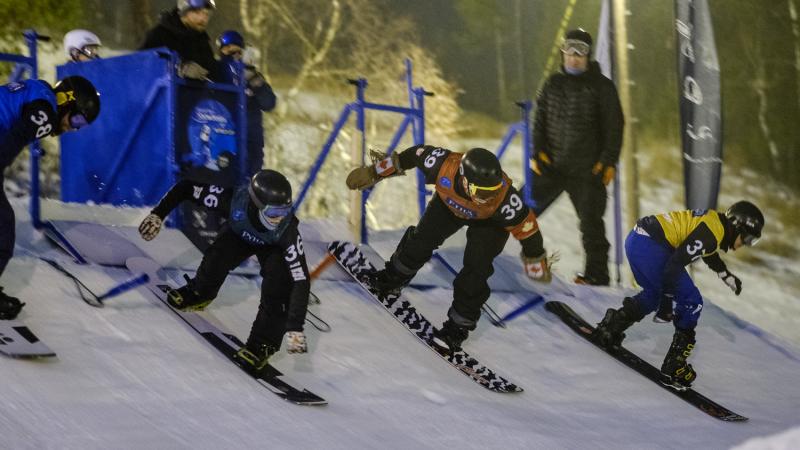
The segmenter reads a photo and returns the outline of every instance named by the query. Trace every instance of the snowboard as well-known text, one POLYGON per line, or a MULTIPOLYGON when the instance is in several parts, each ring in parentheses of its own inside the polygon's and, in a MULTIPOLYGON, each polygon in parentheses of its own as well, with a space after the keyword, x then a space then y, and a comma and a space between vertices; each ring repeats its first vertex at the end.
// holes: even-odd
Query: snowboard
POLYGON ((329 245, 328 250, 345 271, 353 277, 364 289, 368 295, 383 306, 396 320, 402 324, 423 344, 428 347, 462 373, 485 388, 494 392, 504 393, 523 392, 522 388, 496 373, 462 350, 451 353, 442 353, 431 341, 434 326, 406 300, 395 294, 380 295, 370 286, 367 280, 368 275, 378 269, 366 258, 359 247, 352 243, 343 241, 334 241, 329 245))
POLYGON ((229 360, 235 364, 267 389, 285 400, 300 405, 326 405, 327 401, 306 389, 298 387, 284 376, 279 370, 270 364, 260 371, 256 373, 245 368, 236 363, 234 356, 244 344, 235 335, 212 323, 202 315, 208 313, 188 312, 183 312, 171 307, 167 301, 167 292, 173 288, 158 263, 147 257, 131 257, 126 260, 126 267, 134 273, 142 273, 147 274, 149 279, 146 286, 156 297, 162 303, 229 360))
POLYGON ((57 355, 46 345, 22 322, 18 320, 0 320, 0 353, 12 358, 25 359, 31 359, 55 357, 57 355))
POLYGON ((592 344, 612 357, 663 388, 674 395, 714 418, 725 421, 736 422, 748 421, 748 418, 733 412, 690 388, 679 390, 667 382, 667 377, 660 372, 660 370, 623 347, 613 351, 608 350, 595 343, 591 336, 595 329, 566 304, 558 301, 548 301, 545 305, 545 309, 559 317, 570 328, 592 344))

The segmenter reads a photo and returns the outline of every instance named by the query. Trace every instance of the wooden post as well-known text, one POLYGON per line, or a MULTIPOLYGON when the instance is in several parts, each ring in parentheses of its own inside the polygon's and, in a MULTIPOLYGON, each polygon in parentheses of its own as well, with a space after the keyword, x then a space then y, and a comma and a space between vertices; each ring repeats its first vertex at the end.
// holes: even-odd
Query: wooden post
POLYGON ((625 117, 622 152, 623 186, 624 191, 627 195, 626 210, 626 222, 629 228, 633 227, 640 214, 639 209, 638 175, 637 168, 634 126, 636 121, 632 109, 630 90, 628 59, 628 43, 626 23, 627 13, 626 0, 613 0, 613 15, 616 68, 616 74, 619 81, 618 86, 620 100, 625 117))

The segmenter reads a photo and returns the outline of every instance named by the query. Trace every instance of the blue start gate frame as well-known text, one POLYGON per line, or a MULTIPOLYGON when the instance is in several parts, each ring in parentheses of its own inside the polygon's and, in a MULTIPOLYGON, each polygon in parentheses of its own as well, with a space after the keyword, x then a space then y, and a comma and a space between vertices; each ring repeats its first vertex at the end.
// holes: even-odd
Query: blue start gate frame
MULTIPOLYGON (((295 202, 295 209, 299 208, 335 142, 338 135, 347 123, 351 113, 356 113, 356 128, 359 134, 362 162, 366 156, 367 148, 365 127, 367 110, 373 110, 397 113, 403 115, 403 119, 385 151, 389 156, 394 151, 408 128, 411 124, 414 145, 421 145, 425 143, 425 108, 424 97, 435 95, 421 87, 413 87, 412 72, 412 65, 410 60, 406 59, 405 64, 409 106, 405 107, 369 102, 365 99, 365 93, 368 83, 365 78, 349 79, 348 83, 356 87, 356 100, 345 105, 322 149, 310 171, 295 202)), ((361 217, 361 229, 360 243, 368 243, 368 231, 366 225, 366 204, 372 189, 362 190, 360 219, 361 217)), ((431 192, 426 189, 423 174, 417 170, 418 194, 418 201, 420 216, 424 210, 426 197, 431 192)))

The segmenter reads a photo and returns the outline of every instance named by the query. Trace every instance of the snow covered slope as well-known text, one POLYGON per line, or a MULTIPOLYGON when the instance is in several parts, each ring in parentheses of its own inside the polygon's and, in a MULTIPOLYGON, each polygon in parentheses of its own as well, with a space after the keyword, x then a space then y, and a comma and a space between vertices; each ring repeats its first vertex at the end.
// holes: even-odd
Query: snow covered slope
MULTIPOLYGON (((1 280, 7 291, 28 303, 20 317, 59 355, 55 361, 0 360, 0 433, 3 449, 63 448, 78 449, 399 448, 728 448, 752 438, 779 433, 797 425, 800 408, 800 353, 795 346, 714 306, 711 295, 698 330, 698 343, 693 362, 698 371, 697 390, 751 420, 746 423, 726 423, 710 418, 593 348, 539 306, 501 330, 483 320, 464 346, 470 353, 526 389, 522 394, 496 394, 482 389, 417 342, 379 306, 362 295, 360 288, 332 267, 311 287, 322 302, 309 308, 333 326, 329 334, 306 327, 311 352, 296 356, 280 352, 273 360, 275 366, 331 403, 324 407, 301 407, 282 401, 241 372, 141 289, 110 299, 104 309, 93 308, 81 301, 73 283, 36 256, 55 257, 97 293, 135 275, 122 268, 75 265, 32 229, 23 209, 18 204, 18 251, 1 280)), ((258 304, 259 280, 232 275, 208 311, 241 338, 246 337, 258 304)), ((452 293, 447 287, 449 274, 439 265, 431 264, 419 278, 440 288, 405 290, 405 296, 436 324, 443 321, 452 293)), ((627 291, 611 288, 592 289, 570 285, 570 293, 547 292, 549 298, 565 301, 591 321, 597 321, 607 307, 617 306, 627 291)), ((671 327, 644 320, 629 332, 627 347, 658 366, 671 340, 671 327)), ((337 222, 313 222, 303 229, 311 264, 315 264, 327 239, 348 237, 345 225, 337 222)), ((508 287, 531 286, 518 275, 518 244, 510 243, 492 284, 508 287)), ((502 315, 530 297, 530 292, 495 293, 488 303, 502 315)), ((376 250, 387 257, 402 232, 383 232, 374 234, 376 250)), ((136 224, 142 210, 110 210, 116 223, 136 224)), ((69 206, 75 219, 94 220, 97 212, 90 208, 69 206)), ((453 264, 459 264, 458 236, 442 254, 453 264)), ((155 240, 166 248, 175 247, 168 232, 155 240)), ((796 431, 776 438, 798 446, 796 431)), ((763 286, 748 284, 746 289, 758 290, 763 286)))

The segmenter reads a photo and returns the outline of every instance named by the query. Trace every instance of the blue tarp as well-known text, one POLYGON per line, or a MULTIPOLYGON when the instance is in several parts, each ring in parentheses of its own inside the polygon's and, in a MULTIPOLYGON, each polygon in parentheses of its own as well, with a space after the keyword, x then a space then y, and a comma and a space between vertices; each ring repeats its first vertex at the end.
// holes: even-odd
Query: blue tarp
POLYGON ((79 131, 65 134, 61 136, 61 199, 68 202, 89 202, 136 206, 154 205, 179 178, 187 177, 214 184, 229 185, 240 181, 244 170, 242 161, 246 160, 243 147, 244 92, 232 85, 208 84, 198 81, 187 81, 171 75, 174 57, 167 49, 153 49, 132 54, 80 63, 70 63, 57 67, 57 79, 77 74, 88 79, 95 85, 101 96, 101 111, 95 123, 79 131))
POLYGON ((84 129, 61 136, 61 184, 62 200, 70 202, 90 202, 137 206, 155 204, 175 181, 176 175, 170 166, 173 146, 170 121, 168 91, 170 60, 156 51, 145 51, 134 54, 82 63, 70 63, 57 68, 57 79, 72 75, 80 75, 90 80, 101 94, 101 111, 95 123, 84 129))

